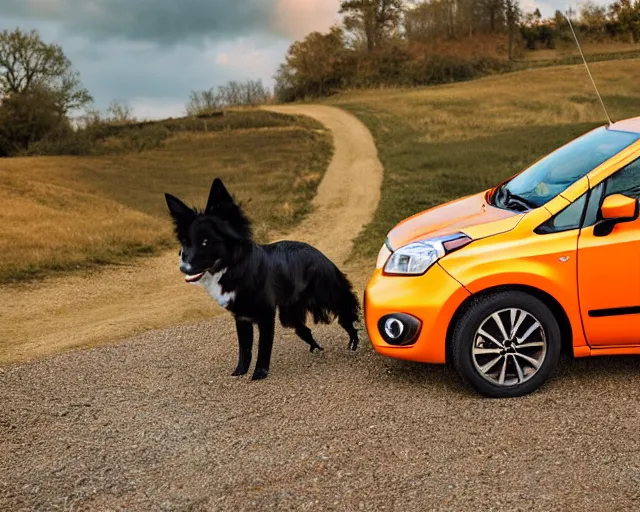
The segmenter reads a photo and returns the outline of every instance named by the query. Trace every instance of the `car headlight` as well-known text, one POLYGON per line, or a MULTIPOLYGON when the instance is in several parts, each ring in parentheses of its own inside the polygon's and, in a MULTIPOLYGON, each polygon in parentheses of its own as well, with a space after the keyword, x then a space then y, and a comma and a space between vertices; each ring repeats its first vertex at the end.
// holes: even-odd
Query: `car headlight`
MULTIPOLYGON (((396 250, 386 260, 386 264, 384 264, 384 272, 388 274, 407 275, 422 275, 441 258, 448 254, 464 247, 473 241, 473 240, 463 233, 455 233, 455 234, 429 240, 423 240, 410 243, 396 250)), ((382 250, 379 256, 379 261, 382 254, 382 250)))
POLYGON ((404 246, 395 251, 388 259, 384 267, 384 271, 389 274, 396 274, 419 275, 424 273, 441 258, 446 254, 445 249, 442 243, 438 241, 417 241, 404 246))

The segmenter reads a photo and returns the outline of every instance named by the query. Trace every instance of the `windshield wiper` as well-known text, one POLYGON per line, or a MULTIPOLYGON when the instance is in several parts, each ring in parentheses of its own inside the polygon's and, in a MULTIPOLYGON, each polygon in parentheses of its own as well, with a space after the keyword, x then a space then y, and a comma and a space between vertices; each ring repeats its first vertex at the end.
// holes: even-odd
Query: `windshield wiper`
POLYGON ((507 197, 506 204, 509 205, 514 205, 512 204, 518 205, 525 208, 523 210, 529 210, 537 208, 537 205, 523 197, 518 195, 512 194, 507 188, 507 197))
POLYGON ((506 189, 506 183, 496 189, 493 195, 492 200, 493 205, 500 208, 506 208, 506 200, 503 196, 506 189))
POLYGON ((499 197, 504 208, 511 209, 515 209, 518 211, 526 211, 537 208, 535 204, 529 200, 523 197, 512 193, 507 187, 505 183, 496 193, 496 204, 499 197))

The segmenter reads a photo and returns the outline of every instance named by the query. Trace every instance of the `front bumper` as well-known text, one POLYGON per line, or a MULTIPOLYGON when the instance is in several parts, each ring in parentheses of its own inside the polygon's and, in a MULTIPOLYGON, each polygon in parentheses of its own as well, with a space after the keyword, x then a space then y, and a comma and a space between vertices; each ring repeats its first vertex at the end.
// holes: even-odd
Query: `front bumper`
POLYGON ((420 362, 441 364, 445 363, 446 339, 448 327, 457 309, 471 294, 437 263, 421 276, 384 276, 382 269, 377 269, 370 280, 364 294, 364 311, 366 328, 374 349, 379 353, 389 357, 420 362), (380 320, 387 315, 396 313, 411 315, 420 321, 419 333, 414 342, 408 345, 392 345, 386 342, 380 330, 380 320))

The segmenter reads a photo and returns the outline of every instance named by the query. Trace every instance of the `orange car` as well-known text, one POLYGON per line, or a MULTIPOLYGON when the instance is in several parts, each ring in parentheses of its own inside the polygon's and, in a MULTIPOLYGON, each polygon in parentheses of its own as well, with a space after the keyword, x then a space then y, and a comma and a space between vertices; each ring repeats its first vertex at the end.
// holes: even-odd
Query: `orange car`
POLYGON ((640 354, 640 116, 595 129, 570 142, 494 188, 417 214, 399 224, 390 232, 380 252, 375 271, 365 291, 364 306, 367 332, 377 353, 390 357, 428 363, 452 363, 462 378, 480 393, 494 397, 515 397, 533 392, 549 378, 564 348, 575 357, 603 355, 640 354))

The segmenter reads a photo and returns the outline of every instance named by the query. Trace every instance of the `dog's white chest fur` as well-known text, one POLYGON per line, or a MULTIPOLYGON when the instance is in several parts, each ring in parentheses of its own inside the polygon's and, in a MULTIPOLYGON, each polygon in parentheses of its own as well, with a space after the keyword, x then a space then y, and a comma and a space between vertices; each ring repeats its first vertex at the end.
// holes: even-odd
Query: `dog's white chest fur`
POLYGON ((234 300, 236 296, 236 292, 223 292, 222 288, 219 281, 227 270, 226 268, 214 274, 206 273, 204 277, 197 283, 200 284, 221 307, 226 308, 229 306, 230 302, 234 300))

